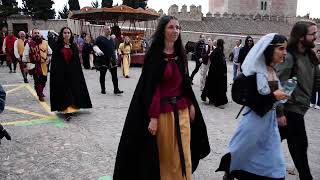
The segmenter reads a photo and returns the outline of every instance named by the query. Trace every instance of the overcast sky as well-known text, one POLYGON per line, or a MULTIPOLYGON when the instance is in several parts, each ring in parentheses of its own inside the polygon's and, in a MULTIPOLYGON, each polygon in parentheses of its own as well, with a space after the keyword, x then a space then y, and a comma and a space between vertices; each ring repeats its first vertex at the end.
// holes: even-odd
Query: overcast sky
MULTIPOLYGON (((148 7, 152 8, 158 11, 158 10, 163 9, 166 14, 170 5, 175 4, 176 4, 181 8, 182 5, 185 4, 187 5, 189 10, 189 6, 193 4, 197 6, 200 5, 202 6, 202 11, 205 15, 208 11, 208 0, 148 0, 148 7)), ((300 15, 304 15, 310 12, 310 16, 320 18, 320 0, 298 0, 297 14, 300 15)), ((64 4, 65 4, 69 1, 67 0, 53 0, 55 3, 53 7, 58 11, 62 9, 64 4)), ((94 1, 92 0, 79 0, 80 6, 81 7, 87 6, 91 6, 91 1, 94 1)), ((114 5, 118 3, 118 4, 122 4, 122 0, 113 0, 114 5)), ((21 5, 21 0, 18 0, 20 7, 21 5)), ((101 0, 97 1, 101 2, 101 0)))

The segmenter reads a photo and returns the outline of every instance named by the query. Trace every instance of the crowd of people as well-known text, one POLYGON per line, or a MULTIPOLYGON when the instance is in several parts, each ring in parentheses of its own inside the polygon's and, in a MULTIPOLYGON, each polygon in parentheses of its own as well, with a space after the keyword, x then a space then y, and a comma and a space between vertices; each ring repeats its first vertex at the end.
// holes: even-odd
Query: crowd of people
MULTIPOLYGON (((113 179, 118 180, 132 179, 147 180, 153 179, 172 180, 192 180, 192 173, 196 170, 200 160, 206 157, 211 151, 205 122, 192 87, 195 74, 201 69, 200 80, 201 100, 220 108, 224 109, 228 103, 227 92, 227 64, 224 52, 224 40, 200 35, 199 42, 195 45, 194 55, 196 63, 195 69, 189 74, 187 57, 181 40, 181 28, 177 18, 170 16, 163 16, 159 21, 151 43, 145 55, 143 68, 128 110, 118 148, 115 165, 113 179)), ((262 37, 255 43, 251 36, 246 36, 243 47, 240 39, 236 40, 231 57, 233 65, 233 82, 242 77, 254 77, 250 84, 253 88, 249 103, 244 106, 244 112, 229 143, 228 151, 222 158, 217 171, 224 171, 223 180, 247 180, 284 179, 286 175, 285 161, 281 145, 282 139, 287 139, 289 150, 301 180, 312 180, 307 154, 308 142, 304 117, 309 107, 320 109, 320 50, 314 51, 318 29, 313 21, 299 21, 293 26, 289 38, 276 33, 271 33, 262 37), (283 83, 294 77, 297 77, 297 86, 291 95, 284 91, 283 83)), ((124 37, 123 42, 117 43, 108 25, 102 27, 102 34, 93 41, 89 34, 84 33, 76 38, 69 27, 62 28, 56 42, 51 46, 41 37, 39 29, 33 29, 30 39, 26 38, 25 32, 21 31, 17 40, 10 30, 3 40, 0 62, 6 61, 11 73, 15 73, 18 62, 25 83, 28 83, 27 74, 33 75, 34 87, 40 101, 45 101, 43 90, 46 84, 48 73, 48 64, 50 64, 50 96, 51 110, 64 114, 67 121, 73 114, 83 108, 93 108, 82 68, 89 69, 93 67, 100 72, 100 85, 102 94, 106 94, 105 77, 108 70, 111 72, 114 94, 118 95, 124 93, 119 87, 117 69, 120 58, 123 76, 129 79, 130 55, 132 48, 129 37, 124 37)), ((0 111, 4 109, 5 94, 0 85, 0 111)), ((10 140, 10 136, 1 125, 0 138, 5 137, 10 140)))

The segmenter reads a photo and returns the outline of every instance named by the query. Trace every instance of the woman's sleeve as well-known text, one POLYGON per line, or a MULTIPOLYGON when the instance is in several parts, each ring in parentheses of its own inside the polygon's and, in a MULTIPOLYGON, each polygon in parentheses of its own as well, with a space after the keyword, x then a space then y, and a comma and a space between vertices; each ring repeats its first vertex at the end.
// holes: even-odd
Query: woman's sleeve
POLYGON ((271 94, 263 95, 259 94, 255 95, 252 95, 249 102, 250 102, 248 106, 249 107, 260 116, 262 117, 263 116, 269 111, 273 108, 274 103, 277 101, 273 93, 269 93, 271 94))
POLYGON ((152 101, 149 108, 148 112, 150 117, 153 118, 159 118, 160 112, 160 102, 161 104, 160 99, 160 90, 159 85, 156 89, 156 90, 153 96, 152 101))

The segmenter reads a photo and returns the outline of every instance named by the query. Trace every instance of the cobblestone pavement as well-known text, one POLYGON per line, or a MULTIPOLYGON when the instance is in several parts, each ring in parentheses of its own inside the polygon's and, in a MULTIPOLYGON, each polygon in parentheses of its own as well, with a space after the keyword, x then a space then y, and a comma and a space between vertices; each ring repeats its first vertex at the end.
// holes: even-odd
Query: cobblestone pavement
MULTIPOLYGON (((124 90, 124 94, 120 96, 114 96, 109 72, 106 78, 107 95, 100 94, 100 89, 97 72, 93 70, 84 70, 86 80, 93 105, 93 109, 80 111, 68 122, 59 119, 49 111, 49 81, 45 90, 45 99, 47 103, 40 103, 34 95, 32 78, 29 78, 30 84, 23 84, 21 74, 17 73, 9 74, 7 68, 3 66, 0 69, 0 82, 5 88, 8 93, 7 108, 0 117, 0 121, 12 135, 13 141, 2 140, 0 147, 0 179, 9 180, 21 179, 28 180, 44 180, 48 179, 65 180, 92 180, 106 180, 111 179, 118 144, 128 107, 142 68, 131 68, 131 78, 126 79, 119 75, 120 90, 124 90)), ((226 152, 228 142, 238 123, 235 117, 241 107, 233 102, 228 103, 226 109, 219 109, 201 102, 199 98, 199 103, 206 122, 211 146, 211 152, 209 156, 201 161, 193 179, 202 180, 221 180, 223 174, 214 172, 222 155, 226 152)), ((309 140, 309 159, 312 172, 315 180, 320 179, 320 138, 319 131, 320 123, 319 119, 320 111, 310 109, 306 116, 306 123, 309 140)), ((195 77, 193 88, 196 94, 200 98, 199 73, 195 77)), ((294 166, 286 148, 286 143, 283 144, 289 169, 294 166)), ((232 67, 229 63, 228 74, 230 79, 232 67)), ((195 64, 191 61, 189 70, 193 70, 195 64)), ((297 176, 288 176, 287 179, 297 179, 297 176)), ((117 74, 121 75, 120 68, 117 74)))

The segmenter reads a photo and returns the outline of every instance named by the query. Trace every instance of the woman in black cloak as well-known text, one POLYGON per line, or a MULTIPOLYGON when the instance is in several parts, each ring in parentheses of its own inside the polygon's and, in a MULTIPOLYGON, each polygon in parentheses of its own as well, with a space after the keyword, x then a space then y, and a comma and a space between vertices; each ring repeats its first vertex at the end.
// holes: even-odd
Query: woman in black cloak
POLYGON ((198 104, 191 86, 188 72, 186 56, 181 40, 179 23, 176 18, 169 16, 163 16, 160 20, 156 31, 152 38, 153 40, 150 48, 145 56, 144 65, 142 72, 131 102, 123 129, 117 153, 113 179, 118 180, 180 180, 184 179, 191 180, 192 176, 191 173, 196 170, 199 160, 207 156, 210 152, 210 148, 208 140, 206 127, 198 104))
POLYGON ((87 34, 85 38, 85 41, 83 46, 82 53, 83 65, 85 69, 89 69, 91 68, 90 65, 90 54, 93 54, 93 47, 91 38, 90 34, 87 34))
POLYGON ((69 114, 76 112, 80 108, 92 108, 91 100, 88 92, 82 69, 80 62, 78 50, 76 44, 73 43, 73 36, 70 27, 63 27, 60 32, 57 43, 53 51, 51 66, 50 81, 50 93, 51 111, 61 111, 64 113, 69 114))
POLYGON ((228 103, 228 100, 226 95, 227 89, 227 69, 224 52, 223 53, 224 47, 224 42, 222 39, 218 39, 217 42, 217 46, 213 51, 210 56, 210 61, 211 63, 209 69, 208 75, 205 86, 201 95, 201 97, 202 101, 206 101, 207 96, 208 98, 210 103, 214 104, 215 106, 220 108, 224 108, 224 105, 228 103))

